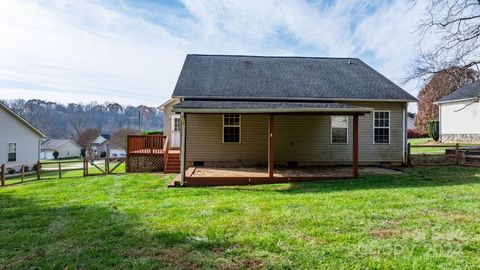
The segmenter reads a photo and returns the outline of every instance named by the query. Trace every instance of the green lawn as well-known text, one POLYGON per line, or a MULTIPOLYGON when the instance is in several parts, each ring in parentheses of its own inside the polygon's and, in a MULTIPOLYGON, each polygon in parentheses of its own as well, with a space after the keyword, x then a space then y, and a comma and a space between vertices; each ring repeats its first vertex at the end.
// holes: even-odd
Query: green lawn
POLYGON ((173 176, 135 174, 80 178, 73 172, 66 178, 29 182, 0 189, 0 269, 218 269, 280 268, 298 269, 480 269, 480 169, 457 167, 429 167, 408 170, 402 175, 378 176, 365 176, 356 181, 337 181, 243 187, 189 188, 169 189, 165 187, 173 176))
POLYGON ((48 160, 41 160, 40 162, 43 164, 53 163, 69 161, 77 161, 82 162, 83 159, 80 157, 76 157, 72 158, 68 158, 48 160))
MULTIPOLYGON (((412 147, 411 149, 411 153, 414 154, 445 154, 445 150, 451 148, 449 149, 455 148, 454 144, 443 144, 447 146, 443 147, 426 147, 418 148, 412 147)), ((426 145, 431 144, 438 145, 442 145, 442 143, 440 142, 435 142, 433 139, 429 138, 417 138, 413 139, 408 139, 408 141, 412 146, 419 145, 426 145)), ((470 146, 472 145, 466 144, 460 144, 460 147, 465 146, 470 146)))

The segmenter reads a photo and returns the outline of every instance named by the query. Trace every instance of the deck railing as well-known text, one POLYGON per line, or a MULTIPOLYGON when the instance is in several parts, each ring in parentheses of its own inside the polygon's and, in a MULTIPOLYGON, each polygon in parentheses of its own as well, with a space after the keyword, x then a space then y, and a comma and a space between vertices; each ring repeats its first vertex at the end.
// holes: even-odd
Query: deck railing
POLYGON ((134 154, 143 155, 156 155, 163 154, 163 149, 166 144, 165 142, 167 137, 162 135, 129 135, 127 141, 127 155, 136 155, 134 154))

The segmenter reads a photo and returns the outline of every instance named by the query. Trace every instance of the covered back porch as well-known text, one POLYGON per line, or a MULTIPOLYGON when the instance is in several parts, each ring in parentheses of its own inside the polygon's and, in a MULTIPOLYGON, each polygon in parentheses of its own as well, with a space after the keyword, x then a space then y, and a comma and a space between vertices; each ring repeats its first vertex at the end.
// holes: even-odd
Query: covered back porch
MULTIPOLYGON (((338 103, 298 102, 257 102, 235 101, 197 101, 190 100, 182 102, 174 107, 173 111, 181 114, 181 164, 180 173, 175 180, 175 184, 181 186, 247 185, 292 182, 315 180, 324 180, 357 178, 359 171, 359 116, 370 113, 373 109, 364 107, 338 103), (276 131, 276 120, 280 121, 291 116, 296 117, 327 116, 348 116, 351 122, 349 130, 351 135, 348 144, 343 145, 340 149, 350 148, 343 155, 348 152, 350 166, 299 166, 294 162, 289 162, 281 165, 275 160, 276 154, 276 145, 284 156, 289 154, 284 145, 276 144, 275 139, 280 133, 285 134, 285 130, 276 131), (225 115, 236 115, 254 118, 252 114, 267 121, 261 121, 263 127, 256 126, 253 130, 246 124, 244 133, 255 134, 253 139, 257 141, 254 151, 256 155, 263 154, 260 158, 266 158, 261 165, 233 165, 223 166, 209 165, 205 162, 194 161, 202 158, 202 154, 195 155, 191 153, 201 148, 207 157, 211 150, 197 146, 203 142, 199 136, 205 136, 205 141, 212 139, 206 135, 198 134, 195 121, 198 117, 210 118, 221 119, 226 122, 225 115)), ((228 151, 224 149, 241 149, 222 141, 217 151, 228 151)), ((230 139, 224 135, 230 131, 223 122, 222 140, 230 139)), ((242 150, 230 150, 232 155, 242 156, 242 150)), ((238 138, 237 145, 250 143, 238 138)), ((217 158, 219 163, 225 164, 221 158, 217 158)), ((218 129, 212 125, 211 129, 218 129)), ((213 161, 208 164, 215 164, 213 161)), ((222 121, 218 125, 222 125, 222 121)))

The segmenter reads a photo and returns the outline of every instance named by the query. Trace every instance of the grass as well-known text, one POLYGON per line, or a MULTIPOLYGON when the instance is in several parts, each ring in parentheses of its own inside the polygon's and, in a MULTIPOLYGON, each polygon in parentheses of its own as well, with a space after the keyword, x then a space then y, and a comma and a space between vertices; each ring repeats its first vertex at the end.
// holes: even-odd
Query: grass
POLYGON ((71 161, 75 161, 82 162, 82 158, 80 157, 74 157, 72 158, 63 158, 59 159, 45 160, 40 160, 41 164, 57 163, 60 162, 71 161))
POLYGON ((165 187, 173 175, 135 174, 80 178, 72 172, 65 178, 31 182, 0 189, 0 269, 248 269, 252 268, 323 269, 480 269, 480 169, 457 167, 429 167, 407 170, 404 174, 386 176, 376 175, 364 176, 358 181, 337 181, 243 187, 187 188, 169 189, 165 187))
MULTIPOLYGON (((415 138, 413 139, 408 139, 408 141, 412 146, 419 145, 426 145, 430 144, 439 145, 445 145, 445 147, 417 147, 419 148, 412 147, 411 149, 411 153, 414 154, 445 154, 445 150, 455 148, 454 144, 444 144, 440 142, 435 142, 433 139, 429 138, 415 138)), ((461 147, 468 146, 473 146, 469 144, 460 144, 459 146, 461 147)))

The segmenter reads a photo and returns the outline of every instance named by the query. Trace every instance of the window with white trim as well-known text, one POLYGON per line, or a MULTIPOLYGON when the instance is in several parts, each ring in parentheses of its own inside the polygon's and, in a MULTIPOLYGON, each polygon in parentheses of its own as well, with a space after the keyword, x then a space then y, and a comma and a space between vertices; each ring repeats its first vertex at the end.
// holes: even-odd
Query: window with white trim
POLYGON ((223 117, 223 142, 226 143, 240 143, 240 130, 241 122, 240 115, 238 114, 224 114, 223 117))
POLYGON ((16 143, 8 143, 8 159, 7 157, 8 162, 15 162, 17 160, 16 157, 17 152, 16 147, 16 143))
POLYGON ((174 131, 179 132, 181 127, 181 125, 180 118, 176 117, 175 119, 174 117, 174 131))
POLYGON ((348 144, 348 116, 331 116, 331 143, 334 144, 348 144))
POLYGON ((390 142, 390 111, 374 111, 374 143, 377 144, 389 144, 390 142))

